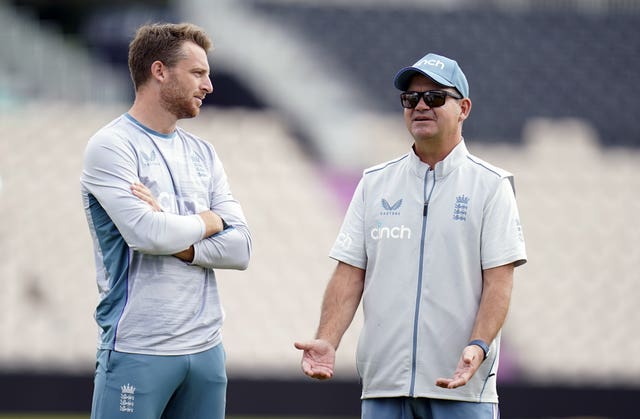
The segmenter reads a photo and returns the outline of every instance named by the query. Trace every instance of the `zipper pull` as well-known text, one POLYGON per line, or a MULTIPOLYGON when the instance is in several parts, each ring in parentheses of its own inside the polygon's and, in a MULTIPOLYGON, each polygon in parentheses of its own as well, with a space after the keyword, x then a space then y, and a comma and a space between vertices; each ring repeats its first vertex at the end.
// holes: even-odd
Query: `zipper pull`
POLYGON ((424 203, 423 210, 423 216, 427 216, 428 208, 428 201, 424 203))

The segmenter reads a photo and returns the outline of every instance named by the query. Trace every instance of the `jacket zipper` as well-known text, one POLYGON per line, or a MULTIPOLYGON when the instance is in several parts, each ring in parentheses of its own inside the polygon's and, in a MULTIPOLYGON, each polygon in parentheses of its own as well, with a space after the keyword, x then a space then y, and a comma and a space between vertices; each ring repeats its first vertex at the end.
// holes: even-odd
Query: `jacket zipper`
POLYGON ((424 201, 422 213, 422 232, 420 246, 420 255, 419 262, 418 281, 416 293, 416 299, 414 319, 413 341, 411 380, 409 396, 414 398, 417 361, 417 343, 419 320, 420 305, 423 276, 424 253, 426 234, 426 230, 429 202, 435 186, 435 171, 429 170, 425 173, 424 184, 424 191, 423 193, 424 201), (429 173, 433 173, 433 182, 428 194, 427 192, 429 173))

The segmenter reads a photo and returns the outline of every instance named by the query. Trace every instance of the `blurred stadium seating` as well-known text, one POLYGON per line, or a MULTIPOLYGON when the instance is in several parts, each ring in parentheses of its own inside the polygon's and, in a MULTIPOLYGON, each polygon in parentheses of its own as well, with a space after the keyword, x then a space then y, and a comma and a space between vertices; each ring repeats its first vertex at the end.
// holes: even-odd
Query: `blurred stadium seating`
MULTIPOLYGON (((254 235, 254 258, 247 272, 218 272, 227 318, 224 333, 231 376, 297 378, 299 357, 291 342, 310 337, 315 329, 323 290, 334 264, 326 257, 361 169, 405 153, 409 145, 391 81, 395 71, 432 49, 458 58, 469 79, 474 107, 464 132, 471 152, 516 174, 516 186, 530 262, 517 270, 512 308, 503 333, 503 362, 500 379, 503 384, 546 386, 559 385, 640 389, 640 339, 634 333, 640 314, 634 301, 639 294, 640 230, 631 219, 640 209, 640 131, 635 119, 640 88, 640 3, 618 1, 560 2, 494 1, 480 7, 467 1, 447 2, 311 1, 257 0, 234 3, 220 0, 207 9, 200 0, 182 2, 164 14, 199 23, 213 34, 216 48, 212 55, 213 72, 260 100, 260 108, 208 106, 199 117, 181 124, 214 144, 224 162, 234 193, 243 205, 254 235)), ((93 132, 128 108, 129 87, 122 80, 122 63, 95 60, 106 55, 66 44, 64 35, 0 2, 0 30, 4 40, 0 52, 0 206, 0 372, 41 371, 90 374, 93 368, 96 330, 91 317, 96 301, 91 245, 81 206, 78 182, 84 145, 93 132)), ((337 379, 355 380, 354 355, 359 316, 340 347, 337 379)), ((94 47, 126 48, 122 40, 94 42, 94 47)))
MULTIPOLYGON (((35 102, 2 116, 3 125, 12 134, 2 139, 0 163, 3 181, 0 215, 3 220, 0 237, 5 256, 1 265, 3 285, 0 334, 14 337, 0 341, 0 363, 10 368, 91 368, 95 350, 95 326, 90 318, 96 302, 91 246, 79 198, 79 177, 84 146, 90 135, 125 109, 93 106, 78 109, 72 104, 57 104, 49 109, 35 102)), ((230 367, 261 373, 285 366, 295 353, 292 343, 294 338, 305 338, 313 333, 323 288, 332 269, 326 255, 338 228, 341 213, 339 203, 276 116, 267 112, 215 111, 208 109, 198 118, 184 125, 214 143, 226 166, 234 192, 243 205, 254 233, 254 256, 250 270, 240 273, 219 272, 220 279, 229 319, 225 334, 239 351, 229 351, 230 367)), ((297 362, 291 362, 289 370, 297 369, 297 362)))
POLYGON ((474 102, 474 116, 466 124, 467 136, 488 141, 520 141, 522 127, 528 117, 576 117, 589 120, 607 145, 640 145, 640 127, 635 122, 633 112, 608 112, 607 109, 632 108, 640 89, 637 82, 637 70, 640 66, 639 2, 627 2, 628 8, 594 11, 592 1, 573 3, 592 6, 588 11, 557 7, 564 1, 555 2, 556 7, 543 7, 553 2, 533 2, 524 10, 521 2, 502 2, 500 7, 484 2, 469 2, 467 7, 455 8, 450 4, 446 9, 434 7, 427 2, 411 4, 404 7, 384 5, 379 2, 300 2, 256 0, 250 2, 259 15, 267 16, 339 63, 338 69, 351 75, 368 101, 381 111, 394 111, 397 107, 397 95, 390 81, 397 70, 422 57, 427 51, 436 51, 457 58, 468 77, 474 102), (507 108, 497 121, 495 110, 507 108))
POLYGON ((97 101, 120 101, 127 98, 128 79, 120 73, 110 71, 93 58, 90 52, 63 38, 53 25, 47 22, 40 22, 25 14, 23 9, 11 9, 0 2, 0 23, 2 38, 0 45, 0 55, 2 59, 0 77, 0 103, 18 100, 30 100, 36 98, 54 100, 72 100, 78 103, 97 101))

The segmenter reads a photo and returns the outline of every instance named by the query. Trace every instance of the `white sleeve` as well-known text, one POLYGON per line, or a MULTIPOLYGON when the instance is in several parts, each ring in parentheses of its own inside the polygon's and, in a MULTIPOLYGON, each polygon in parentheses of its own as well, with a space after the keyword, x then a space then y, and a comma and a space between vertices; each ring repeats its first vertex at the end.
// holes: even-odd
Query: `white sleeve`
POLYGON ((153 211, 150 206, 133 195, 130 189, 132 182, 139 181, 137 157, 132 145, 127 140, 115 138, 103 132, 97 134, 89 141, 85 154, 81 183, 84 193, 93 196, 104 209, 128 245, 134 250, 144 253, 158 255, 169 255, 182 251, 201 239, 205 233, 205 222, 197 215, 180 215, 153 211))
POLYGON ((242 270, 247 269, 251 254, 251 239, 248 228, 244 225, 230 225, 226 229, 206 239, 199 242, 194 245, 194 257, 192 264, 212 269, 233 269, 242 270))
POLYGON ((504 177, 500 182, 493 197, 488 202, 485 208, 482 227, 481 252, 482 270, 513 263, 517 266, 526 263, 527 258, 522 230, 511 177, 504 177))
POLYGON ((224 230, 199 242, 194 245, 194 258, 192 263, 206 268, 235 269, 243 270, 247 268, 251 254, 252 244, 250 232, 240 204, 232 196, 223 165, 216 154, 213 166, 213 174, 214 184, 211 198, 210 209, 221 217, 229 226, 224 230))
POLYGON ((365 269, 367 264, 366 246, 365 239, 365 220, 364 178, 362 178, 357 186, 349 206, 339 233, 329 255, 332 258, 361 269, 365 269))

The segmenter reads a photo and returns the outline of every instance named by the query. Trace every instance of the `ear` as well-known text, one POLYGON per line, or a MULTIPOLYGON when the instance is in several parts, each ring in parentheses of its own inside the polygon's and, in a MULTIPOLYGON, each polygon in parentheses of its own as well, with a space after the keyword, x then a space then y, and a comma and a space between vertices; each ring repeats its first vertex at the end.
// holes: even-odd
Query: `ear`
POLYGON ((471 110, 472 104, 471 100, 468 98, 464 98, 460 101, 460 105, 461 111, 459 117, 459 121, 464 121, 469 115, 471 110))
POLYGON ((164 80, 166 76, 166 71, 167 71, 166 67, 161 61, 157 60, 158 61, 154 61, 151 65, 151 70, 150 68, 152 78, 153 78, 159 81, 164 81, 164 80))

